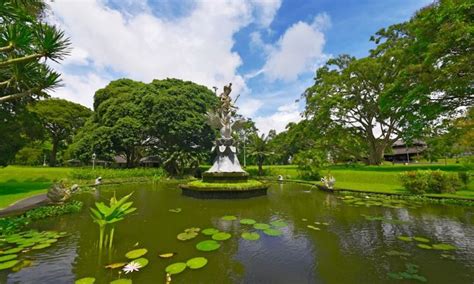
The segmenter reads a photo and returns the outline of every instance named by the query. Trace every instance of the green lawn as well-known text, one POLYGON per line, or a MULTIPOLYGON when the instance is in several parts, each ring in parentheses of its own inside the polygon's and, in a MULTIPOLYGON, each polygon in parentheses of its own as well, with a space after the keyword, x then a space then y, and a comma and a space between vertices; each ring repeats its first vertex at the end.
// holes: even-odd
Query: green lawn
POLYGON ((38 194, 46 192, 47 188, 56 180, 67 177, 70 173, 72 169, 66 168, 32 167, 9 166, 4 168, 0 168, 0 208, 3 208, 19 200, 38 194))
MULTIPOLYGON (((459 164, 412 164, 408 165, 394 165, 372 166, 365 166, 359 165, 351 167, 337 165, 321 172, 322 175, 332 174, 336 180, 336 188, 358 191, 378 193, 401 194, 405 194, 409 193, 402 186, 398 176, 401 172, 413 170, 425 170, 429 169, 434 170, 440 169, 441 170, 453 172, 468 170, 472 171, 472 167, 466 168, 466 166, 459 164)), ((275 165, 270 166, 264 166, 265 171, 267 176, 275 177, 281 175, 288 179, 299 179, 297 167, 293 165, 287 165, 283 166, 275 165)), ((474 199, 474 182, 471 178, 468 188, 459 191, 454 194, 427 194, 426 196, 436 197, 457 198, 463 198, 474 199)), ((252 173, 256 172, 256 166, 251 166, 246 168, 252 173)))

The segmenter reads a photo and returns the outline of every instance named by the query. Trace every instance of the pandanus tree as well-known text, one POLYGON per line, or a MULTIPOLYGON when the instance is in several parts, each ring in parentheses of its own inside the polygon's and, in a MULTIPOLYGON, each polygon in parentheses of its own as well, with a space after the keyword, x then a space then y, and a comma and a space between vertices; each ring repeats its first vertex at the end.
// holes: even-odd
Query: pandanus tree
POLYGON ((68 55, 70 42, 63 32, 59 30, 54 26, 44 23, 42 19, 47 8, 46 4, 42 1, 35 0, 27 1, 0 0, 0 103, 13 102, 25 97, 36 98, 46 96, 45 91, 56 87, 60 84, 59 74, 46 64, 46 60, 58 62, 68 55))
POLYGON ((133 193, 126 196, 117 201, 115 194, 110 200, 109 207, 102 202, 95 202, 96 208, 90 208, 91 212, 91 216, 95 223, 97 223, 99 227, 99 247, 100 251, 107 242, 105 237, 108 236, 108 242, 109 250, 112 246, 114 237, 115 229, 115 223, 119 222, 124 220, 125 216, 135 211, 137 209, 133 207, 130 207, 134 204, 131 201, 127 202, 133 193), (107 230, 110 226, 109 233, 107 235, 107 230))

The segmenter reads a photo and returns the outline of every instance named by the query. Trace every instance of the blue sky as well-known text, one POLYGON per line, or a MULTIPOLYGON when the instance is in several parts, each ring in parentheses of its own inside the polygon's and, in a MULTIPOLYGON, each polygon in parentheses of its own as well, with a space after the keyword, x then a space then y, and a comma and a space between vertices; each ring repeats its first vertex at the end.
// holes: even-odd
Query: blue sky
POLYGON ((208 0, 204 1, 182 0, 58 0, 51 3, 52 13, 49 20, 62 28, 71 39, 74 48, 70 57, 56 67, 63 75, 64 86, 51 95, 68 99, 92 107, 94 91, 105 86, 112 80, 125 77, 146 82, 156 79, 172 77, 188 80, 211 87, 216 86, 222 89, 223 85, 233 81, 233 96, 240 94, 238 102, 241 113, 252 118, 262 133, 272 129, 282 131, 288 122, 299 120, 305 102, 296 102, 304 90, 311 85, 315 70, 329 58, 344 53, 360 57, 366 56, 373 46, 368 38, 379 29, 409 19, 415 11, 433 2, 425 0, 256 0, 241 1, 233 0, 208 0))

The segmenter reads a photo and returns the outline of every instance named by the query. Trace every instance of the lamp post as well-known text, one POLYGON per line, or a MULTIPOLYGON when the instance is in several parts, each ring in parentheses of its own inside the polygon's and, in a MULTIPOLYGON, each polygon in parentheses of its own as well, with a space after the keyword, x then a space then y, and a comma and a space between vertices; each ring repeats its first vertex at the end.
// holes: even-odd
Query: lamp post
POLYGON ((92 161, 93 163, 92 168, 94 171, 95 165, 96 154, 94 152, 92 155, 92 161))

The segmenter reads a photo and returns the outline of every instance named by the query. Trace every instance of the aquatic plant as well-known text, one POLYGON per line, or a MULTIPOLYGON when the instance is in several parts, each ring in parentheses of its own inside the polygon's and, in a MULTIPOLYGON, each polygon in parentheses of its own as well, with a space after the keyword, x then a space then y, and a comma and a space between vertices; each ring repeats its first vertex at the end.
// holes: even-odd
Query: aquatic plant
POLYGON ((104 245, 104 236, 106 232, 107 226, 110 225, 109 242, 109 250, 112 246, 114 235, 115 229, 114 224, 118 222, 123 220, 125 216, 135 211, 137 209, 132 207, 133 202, 127 202, 130 197, 132 196, 133 192, 117 201, 115 194, 110 200, 109 207, 102 202, 95 202, 96 208, 90 208, 91 212, 91 216, 95 223, 97 223, 99 227, 99 249, 101 250, 104 245))
POLYGON ((321 178, 321 182, 323 183, 325 187, 329 189, 333 189, 335 184, 336 180, 332 175, 327 175, 329 176, 323 176, 325 177, 321 178))
POLYGON ((127 274, 136 271, 140 271, 138 270, 142 267, 139 262, 133 261, 124 266, 122 270, 127 274))
POLYGON ((390 278, 400 280, 416 280, 422 282, 427 282, 427 280, 425 277, 418 274, 418 270, 419 266, 411 263, 407 263, 406 265, 405 263, 406 270, 402 272, 391 272, 387 274, 390 278))

